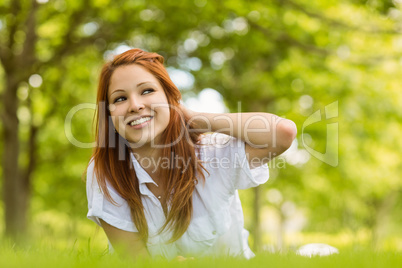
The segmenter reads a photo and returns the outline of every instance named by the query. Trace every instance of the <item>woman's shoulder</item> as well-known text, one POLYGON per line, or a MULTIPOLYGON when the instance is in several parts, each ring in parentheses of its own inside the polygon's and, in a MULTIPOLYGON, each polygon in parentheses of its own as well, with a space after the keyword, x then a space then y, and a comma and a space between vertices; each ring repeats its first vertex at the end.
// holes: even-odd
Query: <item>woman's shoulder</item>
POLYGON ((86 177, 85 179, 87 187, 92 186, 95 184, 97 184, 97 181, 95 171, 95 162, 93 158, 92 157, 88 163, 86 170, 86 177))
POLYGON ((220 133, 212 132, 208 133, 205 133, 200 136, 199 142, 198 144, 202 146, 215 145, 219 146, 220 145, 226 145, 231 141, 235 138, 234 137, 224 134, 220 133))
POLYGON ((198 157, 203 161, 209 161, 212 159, 222 159, 222 161, 228 161, 232 162, 234 159, 241 158, 244 154, 244 143, 240 140, 234 137, 225 134, 219 133, 207 133, 203 134, 199 141, 198 146, 198 157))

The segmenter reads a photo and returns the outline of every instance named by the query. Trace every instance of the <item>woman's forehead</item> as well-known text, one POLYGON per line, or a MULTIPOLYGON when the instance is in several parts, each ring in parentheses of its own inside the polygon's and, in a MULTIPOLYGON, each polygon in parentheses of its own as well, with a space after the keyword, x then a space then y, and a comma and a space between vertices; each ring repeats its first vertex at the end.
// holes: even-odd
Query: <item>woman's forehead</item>
POLYGON ((119 83, 133 83, 137 82, 136 84, 143 82, 146 80, 157 82, 157 81, 156 77, 145 68, 139 65, 133 64, 129 65, 123 66, 117 68, 113 73, 111 77, 111 85, 119 83))
POLYGON ((137 65, 133 64, 119 67, 114 71, 111 77, 109 86, 108 91, 108 95, 111 95, 114 91, 119 90, 126 90, 148 85, 160 86, 158 79, 144 67, 137 65))

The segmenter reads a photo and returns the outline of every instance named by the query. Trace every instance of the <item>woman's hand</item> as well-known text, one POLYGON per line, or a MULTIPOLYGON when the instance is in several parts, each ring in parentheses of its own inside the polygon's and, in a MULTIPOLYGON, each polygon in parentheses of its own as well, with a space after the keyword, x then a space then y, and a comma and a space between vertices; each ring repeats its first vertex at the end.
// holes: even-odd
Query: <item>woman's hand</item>
POLYGON ((182 104, 180 104, 180 108, 186 118, 191 118, 197 113, 189 109, 182 104))

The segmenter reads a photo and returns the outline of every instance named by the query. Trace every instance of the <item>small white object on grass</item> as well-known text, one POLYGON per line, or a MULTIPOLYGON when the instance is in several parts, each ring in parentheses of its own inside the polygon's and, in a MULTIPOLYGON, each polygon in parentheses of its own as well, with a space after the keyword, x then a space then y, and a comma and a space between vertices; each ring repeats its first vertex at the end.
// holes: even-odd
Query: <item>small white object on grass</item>
POLYGON ((318 255, 319 256, 326 256, 339 253, 338 249, 329 245, 321 243, 311 243, 300 247, 296 252, 296 254, 303 256, 310 257, 318 255))

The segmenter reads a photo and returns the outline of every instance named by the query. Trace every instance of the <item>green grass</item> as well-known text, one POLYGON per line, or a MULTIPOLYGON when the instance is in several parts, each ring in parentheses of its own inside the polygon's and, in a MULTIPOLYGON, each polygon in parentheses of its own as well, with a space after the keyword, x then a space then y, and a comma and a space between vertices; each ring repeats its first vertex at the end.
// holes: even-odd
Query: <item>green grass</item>
POLYGON ((193 260, 188 260, 180 262, 176 260, 171 261, 157 260, 139 260, 135 262, 119 258, 115 255, 106 254, 102 251, 90 252, 89 249, 80 249, 62 250, 44 246, 35 248, 18 249, 5 246, 0 247, 0 267, 4 268, 13 267, 75 267, 79 268, 98 267, 153 267, 157 268, 166 267, 228 267, 232 268, 259 267, 338 267, 400 267, 402 263, 402 254, 400 253, 387 251, 377 252, 366 250, 341 249, 339 254, 323 257, 313 257, 311 258, 299 256, 292 252, 281 254, 261 253, 251 260, 247 260, 232 258, 221 258, 217 259, 207 258, 201 258, 193 260))
MULTIPOLYGON (((39 268, 56 267, 78 267, 86 268, 93 267, 99 268, 122 267, 151 267, 160 268, 171 267, 234 268, 262 267, 267 268, 279 267, 283 268, 290 267, 312 267, 320 268, 335 267, 339 268, 358 267, 402 267, 402 240, 400 236, 389 237, 383 241, 376 251, 370 249, 369 232, 363 230, 354 233, 342 232, 337 234, 305 233, 285 237, 285 247, 295 249, 304 244, 318 242, 327 243, 338 248, 340 253, 325 257, 314 257, 310 258, 296 255, 292 250, 281 254, 261 253, 251 260, 247 260, 231 258, 221 258, 217 259, 205 258, 184 261, 142 260, 135 262, 118 258, 116 255, 107 254, 107 239, 103 231, 88 220, 76 222, 64 218, 54 217, 55 213, 49 214, 43 213, 36 219, 40 219, 39 224, 34 221, 30 238, 25 247, 15 247, 12 243, 8 243, 0 236, 0 268, 41 267, 39 268)), ((268 245, 276 245, 272 239, 264 242, 268 245)))

